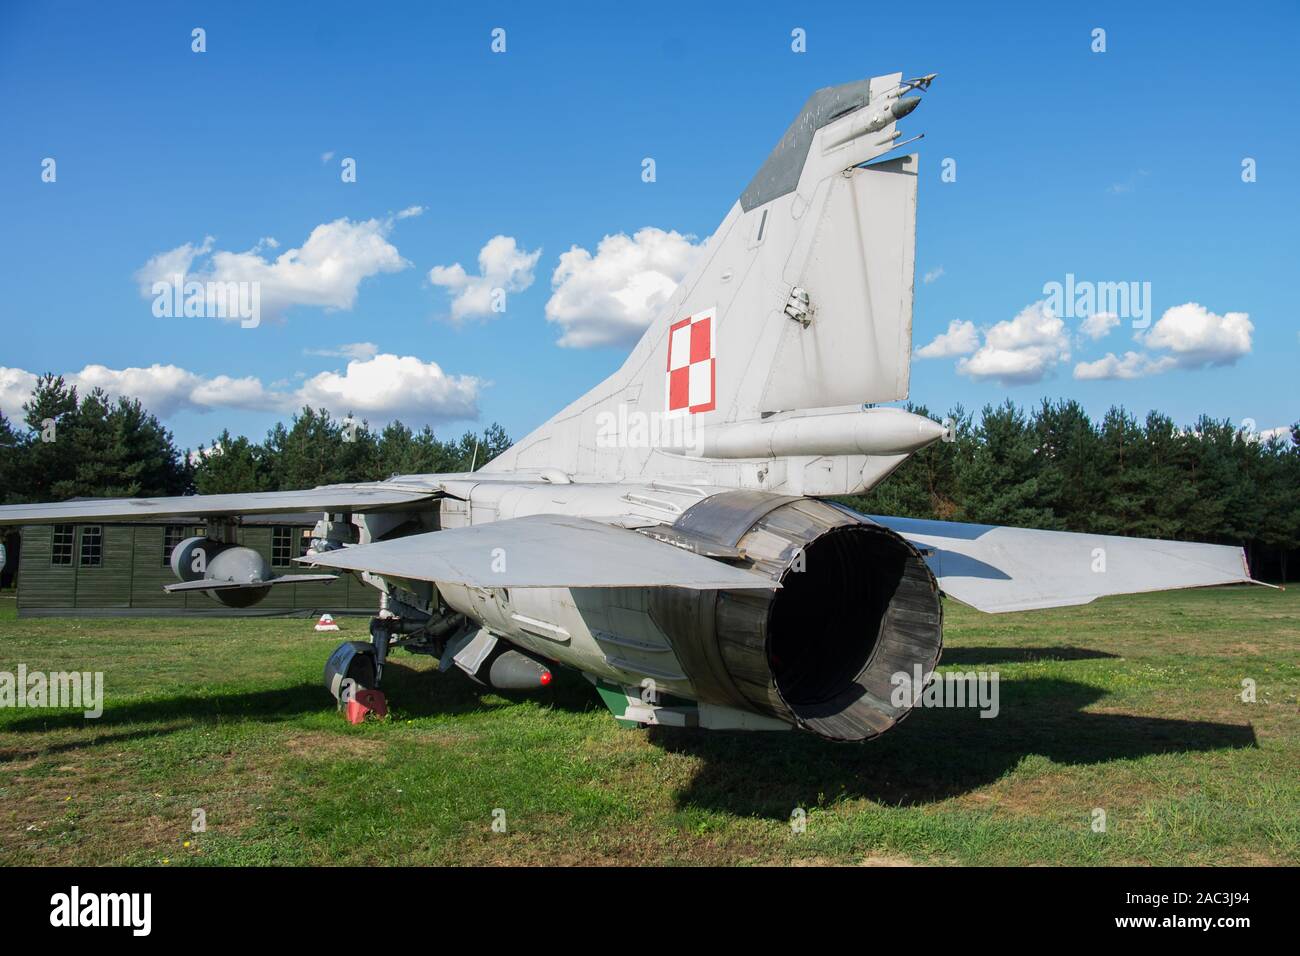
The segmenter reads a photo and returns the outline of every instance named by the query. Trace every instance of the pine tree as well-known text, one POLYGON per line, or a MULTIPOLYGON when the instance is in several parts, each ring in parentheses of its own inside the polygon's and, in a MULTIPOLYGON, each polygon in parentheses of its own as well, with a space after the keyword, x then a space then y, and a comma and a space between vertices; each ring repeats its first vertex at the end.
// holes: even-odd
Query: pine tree
POLYGON ((1033 428, 1036 435, 1039 490, 1042 500, 1052 511, 1062 528, 1074 531, 1097 531, 1100 515, 1104 507, 1106 479, 1101 470, 1100 439, 1089 417, 1077 401, 1067 400, 1053 404, 1044 399, 1034 419, 1033 428))
POLYGON ((466 472, 478 469, 509 448, 510 441, 505 431, 499 424, 493 423, 480 434, 465 432, 458 444, 448 450, 454 455, 455 464, 452 470, 466 472))
POLYGON ((1238 533, 1238 514, 1256 494, 1251 473, 1241 465, 1243 456, 1237 453, 1242 439, 1229 421, 1218 422, 1203 415, 1196 423, 1192 431, 1181 436, 1183 448, 1187 483, 1193 496, 1184 515, 1184 535, 1190 540, 1230 543, 1241 543, 1238 533))
POLYGON ((1129 413, 1120 407, 1111 407, 1103 420, 1098 440, 1098 470, 1101 478, 1100 499, 1090 530, 1102 534, 1134 536, 1143 518, 1148 491, 1149 453, 1143 430, 1129 413))
POLYGON ((271 431, 265 443, 273 486, 278 490, 304 489, 343 481, 340 459, 343 444, 341 426, 332 421, 326 409, 315 410, 305 406, 298 414, 294 415, 288 428, 278 422, 271 431))
POLYGON ((115 466, 114 429, 109 420, 110 401, 106 391, 97 387, 81 398, 74 414, 67 416, 60 422, 56 444, 71 452, 71 467, 52 483, 51 492, 57 501, 85 497, 121 496, 122 490, 115 466))
POLYGON ((198 494, 220 494, 272 490, 271 481, 265 461, 265 449, 243 436, 233 437, 228 430, 223 430, 209 447, 200 447, 195 457, 194 486, 198 494))
POLYGON ((70 482, 74 477, 77 455, 68 433, 76 419, 79 403, 76 388, 67 385, 63 377, 47 373, 39 379, 28 402, 23 405, 24 421, 28 429, 23 465, 27 478, 23 494, 31 501, 59 500, 54 487, 61 482, 70 482))
POLYGON ((337 451, 334 466, 335 481, 354 482, 377 480, 382 477, 378 449, 378 439, 365 420, 358 421, 349 413, 339 425, 340 446, 337 451))
POLYGON ((1256 532, 1260 545, 1277 554, 1279 576, 1284 584, 1290 571, 1288 559, 1291 553, 1300 547, 1300 446, 1295 440, 1300 438, 1300 424, 1292 428, 1294 438, 1289 442, 1280 436, 1275 436, 1261 446, 1259 489, 1256 532))
POLYGON ((436 438, 432 430, 427 425, 420 432, 413 432, 408 426, 396 421, 386 426, 379 438, 377 450, 379 477, 386 478, 396 475, 437 473, 458 470, 459 448, 453 450, 436 438))
POLYGON ((24 501, 25 477, 22 465, 25 451, 23 437, 13 427, 1 410, 0 412, 0 504, 15 503, 24 501))
POLYGON ((191 487, 191 470, 186 459, 179 454, 173 443, 171 434, 154 415, 144 410, 139 400, 121 397, 106 416, 112 439, 106 467, 113 475, 113 486, 103 493, 108 496, 138 497, 170 496, 186 493, 191 487))
POLYGON ((1146 453, 1140 480, 1143 490, 1139 512, 1133 530, 1134 536, 1171 539, 1186 539, 1188 530, 1187 514, 1195 499, 1195 489, 1189 482, 1195 470, 1190 461, 1189 444, 1196 440, 1180 432, 1168 417, 1153 411, 1149 413, 1145 422, 1143 439, 1146 453))
POLYGON ((1034 432, 1023 413, 1008 400, 1000 407, 985 406, 975 435, 976 441, 971 459, 963 465, 960 486, 959 512, 962 521, 1050 529, 1059 528, 1061 524, 1051 510, 1050 496, 1043 493, 1039 478, 1040 462, 1034 432))

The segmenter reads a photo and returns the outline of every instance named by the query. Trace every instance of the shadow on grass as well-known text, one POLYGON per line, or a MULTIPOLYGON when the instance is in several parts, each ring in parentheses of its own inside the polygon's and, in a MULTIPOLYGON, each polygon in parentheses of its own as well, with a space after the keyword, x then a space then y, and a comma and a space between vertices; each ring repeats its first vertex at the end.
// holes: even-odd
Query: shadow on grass
MULTIPOLYGON (((37 748, 26 747, 16 748, 8 748, 0 747, 0 765, 81 750, 87 748, 161 736, 185 729, 190 724, 177 724, 167 727, 107 734, 100 734, 90 737, 44 745, 37 748)), ((0 734, 0 742, 4 739, 0 734)))
POLYGON ((455 667, 444 673, 426 670, 418 671, 395 664, 390 660, 385 666, 383 685, 391 708, 404 718, 459 714, 486 711, 512 706, 517 702, 531 700, 541 705, 571 712, 581 712, 602 707, 592 685, 576 672, 566 668, 555 668, 553 681, 548 687, 535 691, 502 691, 479 684, 455 667))
POLYGON ((700 757, 704 765, 677 798, 679 806, 786 819, 795 806, 816 806, 820 798, 863 797, 889 805, 916 806, 958 796, 994 782, 1029 755, 1042 755, 1061 765, 1087 765, 1168 753, 1186 753, 1257 746, 1252 726, 1081 712, 1106 693, 1090 685, 1059 679, 1001 680, 999 714, 996 718, 981 718, 975 709, 916 709, 897 727, 876 740, 858 744, 836 744, 805 733, 752 733, 650 728, 651 741, 668 751, 700 757))
MULTIPOLYGON (((109 736, 97 735, 82 741, 59 743, 41 749, 48 754, 122 739, 163 736, 201 724, 250 719, 270 723, 333 710, 334 702, 322 683, 303 683, 254 691, 226 693, 193 694, 148 698, 117 704, 107 701, 101 717, 87 720, 81 711, 43 711, 0 725, 0 735, 6 732, 38 732, 68 729, 95 731, 116 727, 160 723, 166 726, 109 736)), ((390 660, 385 667, 383 687, 395 713, 408 718, 481 712, 511 706, 514 700, 532 698, 561 709, 579 711, 594 707, 594 692, 585 680, 569 674, 538 694, 508 694, 478 685, 458 670, 446 673, 415 669, 390 660)), ((0 763, 20 757, 0 755, 0 763)))
POLYGON ((1116 659, 1118 655, 1086 648, 1067 646, 1037 647, 996 647, 992 646, 964 647, 949 647, 945 646, 940 666, 1010 663, 1027 663, 1039 661, 1069 661, 1103 659, 1116 659))

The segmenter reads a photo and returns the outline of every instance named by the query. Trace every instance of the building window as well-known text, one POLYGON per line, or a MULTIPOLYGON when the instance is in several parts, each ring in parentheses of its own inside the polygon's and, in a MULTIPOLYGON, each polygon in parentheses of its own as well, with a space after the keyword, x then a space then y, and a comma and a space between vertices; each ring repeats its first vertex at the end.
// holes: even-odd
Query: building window
POLYGON ((70 566, 73 562, 74 526, 70 524, 56 524, 53 529, 51 560, 51 566, 70 566))
POLYGON ((102 563, 102 526, 93 525, 91 526, 83 526, 81 532, 80 559, 79 563, 83 567, 99 567, 102 563))
POLYGON ((164 529, 163 545, 161 563, 163 567, 170 567, 173 550, 187 537, 185 526, 175 525, 167 525, 164 529))
POLYGON ((314 532, 314 528, 302 528, 298 537, 298 548, 296 556, 299 557, 306 555, 310 547, 314 532))
POLYGON ((286 567, 291 565, 291 559, 294 555, 293 551, 294 547, 292 528, 285 526, 274 526, 272 532, 272 565, 276 567, 286 567))

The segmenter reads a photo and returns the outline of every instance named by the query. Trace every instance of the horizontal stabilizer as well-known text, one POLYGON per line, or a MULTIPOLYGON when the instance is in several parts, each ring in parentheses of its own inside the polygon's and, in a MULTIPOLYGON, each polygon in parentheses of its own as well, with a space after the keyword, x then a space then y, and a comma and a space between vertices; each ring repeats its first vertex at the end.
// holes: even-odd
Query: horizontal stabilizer
POLYGON ((65 522, 146 520, 180 516, 211 516, 308 512, 374 511, 408 505, 437 497, 437 492, 387 487, 381 484, 329 486, 305 490, 148 498, 84 499, 59 503, 11 505, 0 507, 0 526, 65 522))
POLYGON ((263 580, 243 581, 225 581, 206 578, 166 585, 162 589, 168 593, 185 592, 224 591, 246 589, 256 589, 270 586, 288 584, 328 583, 338 580, 336 575, 322 574, 297 574, 295 575, 282 575, 263 580))
POLYGON ((303 563, 407 579, 482 587, 642 587, 671 586, 699 589, 776 588, 778 583, 765 576, 740 569, 628 530, 579 517, 556 515, 536 515, 426 533, 296 558, 303 563))
POLYGON ((946 594, 977 609, 994 613, 1086 604, 1101 596, 1252 582, 1243 552, 1240 547, 880 516, 871 519, 895 531, 926 553, 926 560, 946 594))

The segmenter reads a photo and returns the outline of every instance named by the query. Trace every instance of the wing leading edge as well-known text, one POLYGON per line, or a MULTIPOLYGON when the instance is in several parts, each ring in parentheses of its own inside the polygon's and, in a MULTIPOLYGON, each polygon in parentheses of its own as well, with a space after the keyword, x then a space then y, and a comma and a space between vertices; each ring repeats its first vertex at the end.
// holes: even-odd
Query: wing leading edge
POLYGON ((310 555, 295 560, 308 564, 351 571, 368 571, 382 576, 479 587, 644 587, 671 586, 698 589, 775 588, 778 584, 768 577, 728 565, 628 530, 580 517, 542 514, 426 533, 310 555))
POLYGON ((979 610, 994 613, 1085 604, 1101 596, 1252 582, 1241 547, 880 516, 870 518, 895 531, 926 552, 926 560, 946 594, 979 610))
POLYGON ((283 513, 299 511, 374 511, 410 505, 437 497, 439 493, 429 490, 385 487, 381 484, 327 486, 305 490, 150 498, 86 499, 57 503, 0 506, 0 526, 100 520, 109 521, 145 520, 176 516, 210 516, 283 513))

